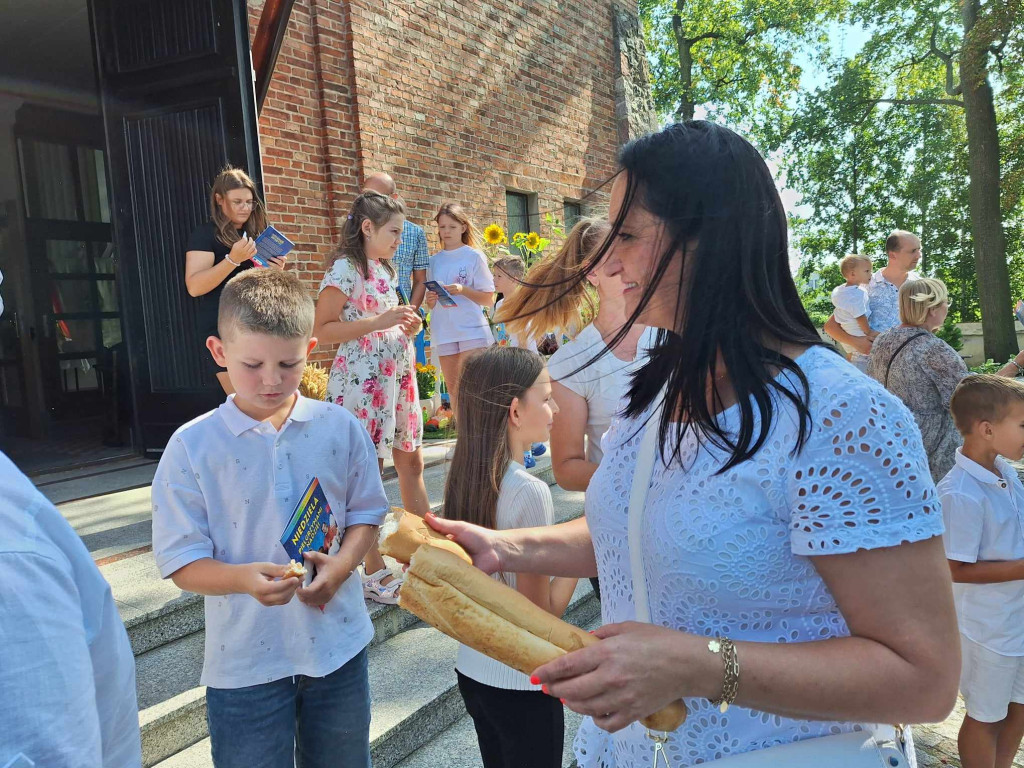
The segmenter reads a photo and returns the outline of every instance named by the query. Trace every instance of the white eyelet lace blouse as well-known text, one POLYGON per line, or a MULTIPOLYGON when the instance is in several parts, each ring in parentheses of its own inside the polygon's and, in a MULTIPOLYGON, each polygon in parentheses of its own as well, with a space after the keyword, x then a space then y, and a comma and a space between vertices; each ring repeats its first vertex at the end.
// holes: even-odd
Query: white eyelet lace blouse
MULTIPOLYGON (((812 431, 800 455, 792 454, 799 428, 795 410, 787 401, 777 407, 775 425, 756 457, 718 476, 724 453, 689 436, 682 449, 683 468, 657 461, 647 501, 643 531, 643 551, 652 622, 701 636, 725 635, 736 640, 779 643, 811 641, 850 634, 831 594, 806 556, 846 553, 927 539, 942 534, 942 517, 916 423, 903 403, 830 350, 813 346, 796 360, 809 382, 812 431)), ((619 419, 604 437, 605 456, 586 493, 586 513, 594 543, 601 585, 603 621, 611 624, 635 619, 627 539, 627 506, 643 420, 619 419)), ((680 768, 775 745, 872 726, 868 724, 795 720, 734 706, 722 714, 705 699, 686 699, 690 717, 665 745, 672 768, 680 768)), ((587 718, 577 734, 575 749, 580 768, 646 768, 652 764, 652 743, 639 723, 610 735, 587 718)), ((738 412, 735 407, 720 415, 723 425, 737 426, 738 412)), ((791 374, 783 379, 791 390, 801 392, 791 374)))

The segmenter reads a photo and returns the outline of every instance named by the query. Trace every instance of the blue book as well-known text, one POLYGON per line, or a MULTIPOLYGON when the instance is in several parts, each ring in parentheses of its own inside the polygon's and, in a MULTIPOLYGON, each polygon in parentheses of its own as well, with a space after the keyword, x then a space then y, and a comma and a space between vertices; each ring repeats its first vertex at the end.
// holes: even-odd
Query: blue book
POLYGON ((303 553, 312 550, 329 555, 335 554, 341 548, 337 522, 318 479, 314 477, 310 482, 295 508, 290 520, 283 533, 280 540, 289 557, 307 568, 308 572, 303 583, 307 585, 315 578, 315 568, 303 558, 303 553))
POLYGON ((256 267, 265 268, 270 266, 269 258, 285 256, 295 247, 292 242, 272 226, 268 226, 254 241, 258 252, 251 259, 256 267))
POLYGON ((424 284, 428 291, 432 291, 438 295, 438 303, 443 307, 453 307, 457 305, 454 299, 448 291, 437 281, 433 280, 429 280, 424 284))

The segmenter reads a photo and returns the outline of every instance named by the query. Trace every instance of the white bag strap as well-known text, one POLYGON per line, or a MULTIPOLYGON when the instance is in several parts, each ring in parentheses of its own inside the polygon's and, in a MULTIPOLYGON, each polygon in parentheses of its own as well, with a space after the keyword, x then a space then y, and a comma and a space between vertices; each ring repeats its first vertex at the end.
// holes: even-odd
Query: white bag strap
POLYGON ((643 564, 642 546, 643 517, 657 453, 659 429, 661 417, 663 398, 659 395, 659 402, 646 424, 640 441, 630 495, 628 513, 628 542, 633 588, 633 598, 636 622, 650 622, 649 600, 643 564))

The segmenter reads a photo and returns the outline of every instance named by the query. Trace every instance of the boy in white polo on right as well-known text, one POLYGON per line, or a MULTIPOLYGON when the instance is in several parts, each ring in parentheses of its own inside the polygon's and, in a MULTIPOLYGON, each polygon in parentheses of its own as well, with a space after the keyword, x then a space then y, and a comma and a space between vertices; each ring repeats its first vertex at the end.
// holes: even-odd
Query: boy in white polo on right
POLYGON ((962 667, 960 689, 968 710, 957 739, 963 768, 1009 768, 1024 735, 1024 499, 1024 487, 1007 459, 1020 460, 1024 452, 1024 383, 991 374, 965 377, 952 395, 951 410, 957 427, 965 439, 963 447, 957 451, 956 464, 937 486, 945 523, 944 542, 952 575, 962 647, 962 667))

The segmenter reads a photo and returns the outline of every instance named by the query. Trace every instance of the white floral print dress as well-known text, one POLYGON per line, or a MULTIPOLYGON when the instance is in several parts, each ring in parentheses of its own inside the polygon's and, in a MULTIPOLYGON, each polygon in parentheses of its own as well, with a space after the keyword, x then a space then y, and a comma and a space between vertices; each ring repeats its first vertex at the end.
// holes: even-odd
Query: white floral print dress
MULTIPOLYGON (((892 546, 938 536, 943 532, 942 515, 917 426, 911 413, 895 396, 824 347, 812 347, 795 361, 809 382, 811 429, 801 453, 793 454, 799 427, 794 406, 776 396, 776 419, 764 445, 753 458, 718 475, 725 454, 688 434, 681 449, 683 466, 655 461, 641 537, 651 619, 655 624, 706 637, 725 636, 741 642, 796 643, 850 635, 835 600, 808 557, 892 546)), ((615 420, 603 439, 604 457, 586 493, 586 515, 594 545, 601 586, 603 623, 634 621, 633 588, 628 547, 627 514, 630 491, 645 417, 615 420)), ((798 720, 732 705, 725 714, 706 699, 687 698, 689 717, 664 745, 672 768, 681 768, 786 743, 853 730, 874 728, 873 724, 798 720)), ((579 730, 574 746, 580 768, 647 768, 652 765, 653 744, 639 723, 609 735, 586 717, 579 730)), ((739 426, 736 405, 718 416, 726 429, 739 426)), ((792 374, 779 378, 791 391, 802 392, 792 374)))
MULTIPOLYGON (((327 390, 329 400, 349 410, 366 428, 376 448, 378 458, 391 459, 393 449, 410 452, 422 443, 422 419, 415 376, 415 353, 412 339, 397 327, 384 331, 378 331, 341 344, 331 368, 327 390)), ((380 314, 398 304, 395 281, 378 261, 368 261, 369 275, 365 280, 349 258, 339 258, 323 278, 319 291, 331 286, 340 290, 349 297, 341 313, 342 321, 351 322, 380 314)))

